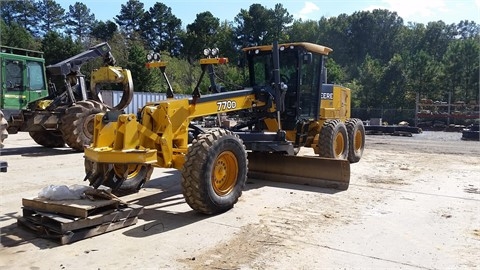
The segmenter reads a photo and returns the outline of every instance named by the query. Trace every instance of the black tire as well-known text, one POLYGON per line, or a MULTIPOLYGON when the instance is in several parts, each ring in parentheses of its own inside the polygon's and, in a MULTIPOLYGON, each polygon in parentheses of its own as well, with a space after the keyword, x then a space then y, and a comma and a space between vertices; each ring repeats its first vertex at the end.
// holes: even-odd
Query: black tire
POLYGON ((187 152, 185 163, 182 170, 182 183, 183 194, 188 205, 193 209, 198 212, 206 214, 216 214, 224 212, 232 208, 241 195, 247 179, 248 165, 247 154, 242 140, 236 135, 230 131, 219 129, 208 133, 200 134, 192 143, 187 152))
POLYGON ((318 148, 319 156, 321 157, 337 159, 348 159, 348 139, 347 130, 345 124, 337 119, 325 121, 320 131, 318 148))
POLYGON ((86 101, 80 101, 66 110, 64 115, 61 120, 60 129, 63 135, 64 140, 68 146, 77 151, 83 151, 85 145, 89 145, 92 141, 93 137, 94 122, 94 118, 96 114, 106 111, 106 107, 102 104, 95 101, 90 100, 86 101))
POLYGON ((38 144, 48 148, 55 148, 64 147, 65 143, 60 132, 56 131, 49 131, 45 130, 43 131, 33 131, 29 132, 29 134, 34 141, 38 144))
POLYGON ((359 162, 363 154, 364 149, 365 145, 365 129, 362 121, 356 118, 352 118, 347 120, 345 124, 346 125, 349 144, 348 159, 349 163, 354 163, 359 162))
POLYGON ((200 128, 195 125, 191 124, 189 125, 188 140, 188 144, 190 144, 192 143, 194 139, 198 137, 198 135, 204 133, 204 131, 200 128))
POLYGON ((6 119, 4 117, 3 111, 0 110, 0 149, 4 147, 3 141, 8 137, 7 127, 8 129, 8 123, 6 119))
MULTIPOLYGON (((153 171, 152 165, 146 164, 99 164, 86 159, 85 160, 85 171, 87 175, 92 172, 98 175, 106 177, 101 184, 108 187, 112 188, 112 193, 121 196, 133 193, 138 192, 150 178, 153 171)), ((90 179, 90 185, 94 185, 94 179, 90 179)))

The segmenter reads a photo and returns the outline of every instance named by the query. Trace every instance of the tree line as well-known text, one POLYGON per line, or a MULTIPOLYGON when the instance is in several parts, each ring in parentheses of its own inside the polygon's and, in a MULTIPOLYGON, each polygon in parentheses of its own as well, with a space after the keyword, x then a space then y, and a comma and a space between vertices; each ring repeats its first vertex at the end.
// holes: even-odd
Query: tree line
MULTIPOLYGON (((136 91, 165 91, 166 87, 158 71, 145 69, 145 54, 150 51, 161 52, 163 60, 168 61, 167 73, 175 91, 181 93, 191 93, 201 72, 198 63, 204 48, 218 47, 222 55, 230 59, 230 65, 218 67, 216 71, 221 83, 231 89, 237 88, 244 82, 243 73, 235 64, 241 57, 241 48, 248 46, 270 44, 277 39, 280 43, 306 41, 328 46, 334 50, 327 59, 328 81, 345 85, 353 90, 353 106, 359 108, 377 108, 414 109, 416 97, 446 101, 450 94, 453 101, 479 101, 480 25, 473 21, 461 21, 452 25, 441 21, 433 21, 426 24, 411 22, 406 23, 396 12, 380 9, 309 20, 295 19, 280 2, 270 9, 258 3, 241 10, 232 20, 221 21, 207 10, 196 15, 196 19, 183 27, 183 22, 173 14, 171 8, 160 2, 147 9, 140 0, 129 0, 121 6, 120 13, 110 20, 96 20, 93 12, 83 3, 77 2, 65 10, 53 0, 0 1, 0 44, 43 51, 47 63, 55 63, 82 51, 92 45, 105 41, 109 42, 119 65, 132 71, 136 91)), ((86 74, 99 63, 85 65, 86 74)), ((201 89, 207 89, 208 82, 204 82, 201 89)))

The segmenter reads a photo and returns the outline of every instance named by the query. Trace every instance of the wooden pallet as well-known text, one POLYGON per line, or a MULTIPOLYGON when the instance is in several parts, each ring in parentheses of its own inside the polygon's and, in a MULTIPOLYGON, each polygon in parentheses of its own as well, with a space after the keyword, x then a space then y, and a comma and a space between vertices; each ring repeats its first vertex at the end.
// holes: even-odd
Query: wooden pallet
POLYGON ((86 217, 92 215, 96 213, 104 212, 105 210, 118 208, 119 202, 115 200, 94 200, 94 201, 86 199, 76 200, 60 200, 54 201, 46 199, 40 198, 35 198, 31 199, 23 198, 22 203, 23 206, 32 209, 48 212, 62 214, 79 217, 86 217))
MULTIPOLYGON (((61 244, 67 244, 115 230, 136 224, 138 220, 138 216, 143 212, 143 206, 132 204, 127 205, 120 205, 116 208, 105 209, 101 212, 90 211, 86 218, 67 214, 36 209, 24 205, 23 210, 23 216, 17 219, 18 225, 31 231, 40 237, 54 240, 61 244)), ((50 208, 54 205, 64 205, 66 201, 60 201, 47 202, 50 208)), ((66 208, 71 212, 83 215, 83 212, 78 210, 72 211, 72 205, 66 208)), ((46 204, 45 201, 39 204, 42 208, 46 204)), ((78 207, 84 211, 86 207, 78 207)), ((92 210, 96 208, 88 208, 92 210)), ((98 204, 103 206, 105 204, 98 204)))

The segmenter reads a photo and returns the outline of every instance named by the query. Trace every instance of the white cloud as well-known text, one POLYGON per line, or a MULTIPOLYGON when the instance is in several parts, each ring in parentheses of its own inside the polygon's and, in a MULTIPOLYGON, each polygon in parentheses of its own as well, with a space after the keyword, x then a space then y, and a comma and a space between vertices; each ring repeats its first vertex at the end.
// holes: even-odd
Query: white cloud
MULTIPOLYGON (((383 4, 369 7, 365 10, 382 9, 387 9, 391 11, 395 11, 401 17, 406 21, 417 21, 418 18, 428 18, 434 15, 438 15, 439 13, 443 13, 448 12, 447 4, 445 0, 382 0, 383 4)), ((480 4, 480 0, 475 0, 477 4, 480 4)))
POLYGON ((317 5, 312 2, 308 1, 307 0, 304 4, 303 8, 296 14, 294 14, 294 16, 302 19, 308 19, 308 15, 315 12, 315 11, 319 11, 320 9, 317 5))

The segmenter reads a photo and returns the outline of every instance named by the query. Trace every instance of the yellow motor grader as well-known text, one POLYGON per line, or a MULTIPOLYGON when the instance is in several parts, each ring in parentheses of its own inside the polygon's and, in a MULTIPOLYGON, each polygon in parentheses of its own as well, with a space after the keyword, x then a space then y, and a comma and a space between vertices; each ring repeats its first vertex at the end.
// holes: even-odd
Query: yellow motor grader
POLYGON ((213 83, 213 65, 225 62, 229 59, 212 56, 201 60, 202 74, 190 98, 176 99, 166 76, 164 62, 147 63, 148 68, 160 68, 168 85, 167 100, 149 103, 142 108, 139 114, 100 113, 95 116, 93 143, 85 149, 85 162, 86 178, 94 188, 104 184, 119 193, 138 190, 151 176, 154 167, 180 169, 182 177, 181 184, 186 202, 196 211, 207 214, 221 213, 233 207, 242 193, 247 177, 264 178, 271 180, 313 185, 344 190, 348 188, 350 176, 350 163, 358 162, 363 154, 365 135, 363 124, 359 119, 350 119, 350 90, 341 86, 325 84, 324 58, 333 50, 327 47, 305 42, 282 44, 275 43, 271 45, 245 48, 245 67, 248 71, 248 87, 241 90, 224 91, 213 83), (220 118, 226 116, 236 120, 236 124, 206 130, 194 124, 193 119, 214 115, 220 118), (215 93, 200 95, 199 85, 207 70, 210 76, 211 90, 215 93), (301 147, 311 147, 316 155, 298 155, 301 147))

